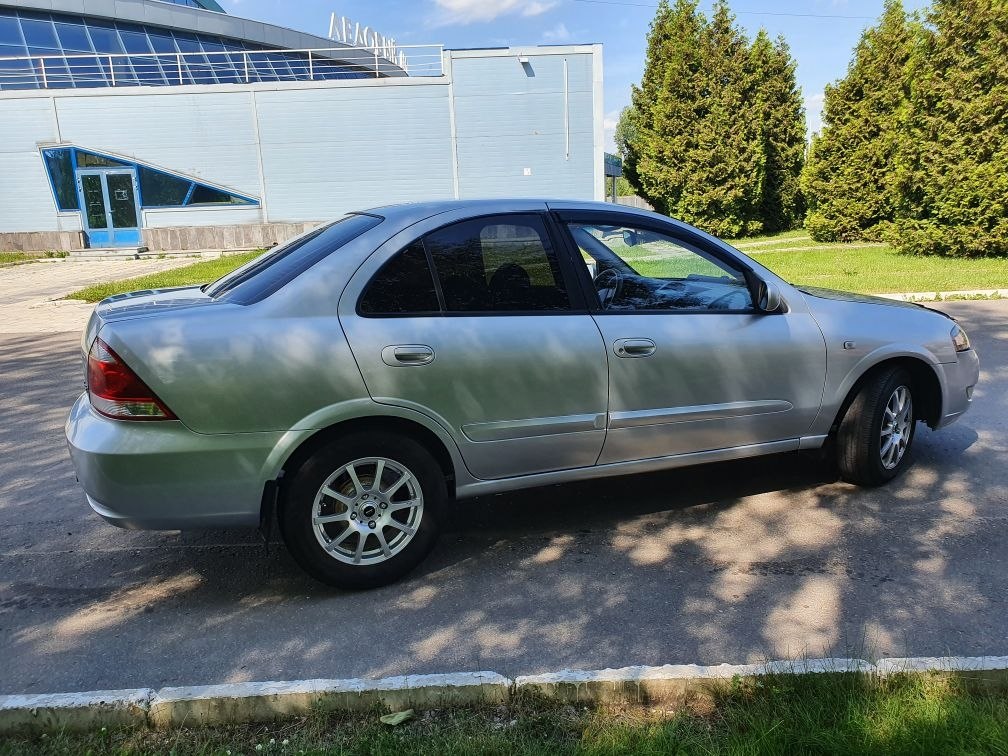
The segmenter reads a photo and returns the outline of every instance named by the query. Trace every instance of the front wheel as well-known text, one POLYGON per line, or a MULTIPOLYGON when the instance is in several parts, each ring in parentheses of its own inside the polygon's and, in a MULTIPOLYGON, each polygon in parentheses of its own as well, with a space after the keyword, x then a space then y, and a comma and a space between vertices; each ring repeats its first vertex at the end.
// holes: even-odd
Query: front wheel
POLYGON ((318 580, 340 588, 363 589, 392 583, 414 568, 432 550, 439 531, 439 520, 447 495, 444 473, 429 452, 412 439, 381 433, 359 433, 323 446, 297 471, 284 497, 280 523, 286 544, 299 565, 318 580))
POLYGON ((841 475, 847 481, 865 486, 878 486, 894 478, 906 466, 915 433, 916 419, 911 375, 903 369, 894 368, 879 372, 864 383, 844 416, 837 433, 838 463, 841 475))

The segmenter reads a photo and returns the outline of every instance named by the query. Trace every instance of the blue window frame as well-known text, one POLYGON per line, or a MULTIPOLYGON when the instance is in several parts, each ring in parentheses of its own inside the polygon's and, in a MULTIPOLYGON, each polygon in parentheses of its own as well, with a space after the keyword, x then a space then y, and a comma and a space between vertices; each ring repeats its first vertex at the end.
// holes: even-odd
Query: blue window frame
MULTIPOLYGON (((198 32, 175 31, 165 28, 68 14, 28 11, 5 6, 0 9, 0 90, 44 88, 234 83, 246 81, 243 52, 256 52, 250 61, 249 81, 287 81, 307 78, 307 62, 303 53, 265 52, 264 45, 198 32), (175 58, 161 59, 153 55, 184 53, 180 64, 175 58), (31 57, 35 60, 3 60, 3 58, 31 57), (233 51, 239 54, 222 55, 223 51, 233 51), (109 55, 129 56, 109 59, 109 55)), ((374 74, 332 59, 314 58, 315 79, 374 77, 374 74)), ((220 7, 209 0, 166 0, 180 4, 220 11, 220 7)))
POLYGON ((258 199, 200 182, 193 178, 160 169, 144 164, 72 146, 41 149, 42 156, 47 172, 57 208, 62 211, 80 210, 76 183, 77 170, 98 168, 134 168, 139 181, 138 191, 141 207, 148 208, 156 207, 219 206, 259 206, 258 199))

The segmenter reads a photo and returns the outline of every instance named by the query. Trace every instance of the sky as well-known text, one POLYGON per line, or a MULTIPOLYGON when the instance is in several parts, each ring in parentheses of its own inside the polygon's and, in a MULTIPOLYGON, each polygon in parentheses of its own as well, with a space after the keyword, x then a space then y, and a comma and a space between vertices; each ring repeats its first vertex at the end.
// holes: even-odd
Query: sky
MULTIPOLYGON (((605 135, 607 151, 614 151, 613 134, 620 111, 630 102, 630 85, 640 82, 643 71, 647 32, 658 0, 218 0, 227 13, 326 36, 331 12, 348 17, 404 45, 439 44, 454 48, 544 44, 603 43, 605 135)), ((882 12, 882 0, 731 0, 731 8, 751 38, 762 26, 773 36, 784 35, 797 62, 798 82, 803 92, 809 133, 820 129, 824 85, 844 76, 854 47, 864 29, 874 23, 882 12)), ((923 7, 925 0, 903 0, 908 11, 923 7)), ((700 9, 709 15, 712 0, 701 0, 700 9)))

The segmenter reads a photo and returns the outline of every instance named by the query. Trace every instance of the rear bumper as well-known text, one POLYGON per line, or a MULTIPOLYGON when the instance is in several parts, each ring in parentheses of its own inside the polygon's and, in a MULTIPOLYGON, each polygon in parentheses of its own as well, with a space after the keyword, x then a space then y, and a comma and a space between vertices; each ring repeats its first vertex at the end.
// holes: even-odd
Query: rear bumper
POLYGON ((210 435, 193 433, 179 421, 133 422, 111 420, 93 411, 85 394, 72 407, 65 428, 71 459, 90 506, 101 518, 120 527, 140 529, 189 529, 257 526, 265 479, 263 471, 268 456, 283 434, 279 433, 253 433, 210 435))
POLYGON ((972 402, 973 390, 979 379, 980 368, 978 355, 975 350, 971 349, 964 352, 957 353, 957 362, 943 364, 939 366, 943 373, 942 380, 943 389, 942 406, 943 414, 936 428, 944 427, 955 421, 968 410, 972 402))

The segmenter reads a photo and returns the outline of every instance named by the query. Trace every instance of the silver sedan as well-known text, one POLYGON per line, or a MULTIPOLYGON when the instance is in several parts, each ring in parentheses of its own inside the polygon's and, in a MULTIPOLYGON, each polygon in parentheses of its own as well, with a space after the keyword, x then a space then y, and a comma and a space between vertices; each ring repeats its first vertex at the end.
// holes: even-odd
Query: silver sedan
POLYGON ((73 406, 66 427, 71 456, 91 508, 110 523, 131 528, 279 527, 294 558, 317 579, 343 587, 373 587, 396 579, 417 565, 433 547, 449 499, 570 481, 822 447, 833 451, 842 478, 869 487, 887 482, 907 466, 917 421, 939 429, 968 410, 980 365, 964 330, 944 314, 914 304, 790 285, 726 243, 674 219, 612 205, 563 201, 499 200, 398 205, 353 213, 281 245, 211 285, 117 295, 98 304, 83 337, 87 390, 73 406))

